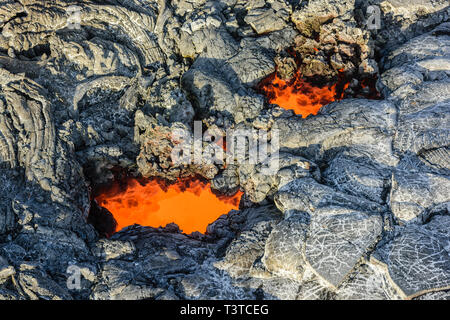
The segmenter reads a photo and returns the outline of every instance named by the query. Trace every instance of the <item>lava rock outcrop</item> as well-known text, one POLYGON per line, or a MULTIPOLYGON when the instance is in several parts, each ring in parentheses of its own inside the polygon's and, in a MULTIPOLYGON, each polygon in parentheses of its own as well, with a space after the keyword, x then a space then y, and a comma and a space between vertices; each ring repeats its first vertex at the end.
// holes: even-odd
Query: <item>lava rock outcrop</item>
POLYGON ((450 299, 449 137, 450 131, 450 34, 448 2, 444 0, 326 1, 251 0, 101 1, 56 1, 2 0, 0 10, 0 299, 450 299), (214 188, 224 193, 239 187, 246 192, 241 210, 223 216, 209 226, 206 234, 184 235, 176 224, 158 228, 129 226, 106 240, 89 222, 91 182, 107 183, 113 179, 113 167, 121 167, 146 177, 174 178, 196 174, 211 179, 214 188), (279 169, 267 176, 259 165, 247 164, 221 165, 205 163, 187 166, 173 164, 168 157, 175 144, 170 134, 173 128, 182 128, 191 133, 193 119, 201 119, 205 127, 225 131, 231 128, 261 129, 280 132, 279 169), (297 66, 308 76, 334 77, 341 68, 351 77, 379 76, 377 86, 384 99, 345 99, 324 106, 317 115, 304 118, 266 102, 255 86, 278 67, 285 64, 284 77, 288 77, 297 66), (368 30, 363 23, 367 5, 379 5, 381 13, 381 30, 368 30), (81 283, 77 289, 67 284, 74 267, 81 273, 81 283), (301 64, 286 58, 286 52, 293 48, 303 57, 301 64))

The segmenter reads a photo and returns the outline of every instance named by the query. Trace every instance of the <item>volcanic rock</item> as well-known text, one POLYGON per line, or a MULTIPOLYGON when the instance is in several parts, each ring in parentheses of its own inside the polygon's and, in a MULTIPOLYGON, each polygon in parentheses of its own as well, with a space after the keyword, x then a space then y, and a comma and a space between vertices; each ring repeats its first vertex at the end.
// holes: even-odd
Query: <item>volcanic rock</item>
POLYGON ((449 244, 448 230, 449 216, 436 215, 427 223, 423 225, 410 224, 397 230, 393 238, 389 243, 379 246, 372 257, 376 261, 382 263, 388 271, 390 279, 397 286, 402 297, 412 298, 424 293, 448 289, 450 285, 449 260, 448 248, 449 244), (424 263, 426 260, 426 268, 424 263))
POLYGON ((0 299, 413 299, 448 299, 450 290, 449 149, 450 60, 449 7, 445 0, 421 1, 392 0, 354 1, 315 0, 306 2, 277 0, 263 1, 107 1, 40 2, 22 0, 0 2, 0 299), (119 168, 135 176, 165 178, 169 180, 196 175, 209 179, 214 189, 228 195, 240 189, 246 193, 239 208, 211 222, 205 233, 183 234, 175 223, 164 227, 131 225, 111 235, 111 229, 93 226, 103 221, 95 215, 94 186, 112 183, 119 168), (211 164, 177 164, 170 157, 178 141, 172 135, 174 129, 183 130, 192 137, 194 120, 201 120, 203 127, 225 132, 230 129, 266 130, 271 138, 280 135, 274 156, 255 163, 211 164), (317 114, 303 118, 268 102, 258 89, 259 82, 276 71, 286 80, 299 71, 305 76, 316 76, 327 81, 345 76, 351 90, 378 76, 379 99, 347 98, 323 106, 317 114), (381 29, 369 30, 364 22, 369 4, 381 7, 381 29), (266 164, 278 163, 276 170, 265 171, 266 164), (69 284, 78 273, 79 289, 69 284), (362 20, 354 15, 361 10, 362 20))
POLYGON ((283 19, 277 15, 273 9, 265 10, 267 9, 256 9, 249 12, 244 19, 248 24, 250 24, 257 34, 262 34, 283 29, 285 27, 285 23, 283 19))

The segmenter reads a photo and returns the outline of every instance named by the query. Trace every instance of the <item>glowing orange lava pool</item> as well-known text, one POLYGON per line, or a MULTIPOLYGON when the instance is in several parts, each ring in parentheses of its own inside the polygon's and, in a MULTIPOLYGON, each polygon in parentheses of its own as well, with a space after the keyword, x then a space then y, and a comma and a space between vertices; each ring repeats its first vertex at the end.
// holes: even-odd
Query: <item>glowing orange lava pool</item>
POLYGON ((342 86, 342 88, 338 91, 338 85, 336 84, 320 87, 314 86, 303 78, 299 70, 298 69, 293 78, 289 80, 284 80, 280 78, 276 72, 271 75, 262 82, 259 89, 267 96, 269 103, 278 105, 283 108, 292 110, 298 115, 302 115, 302 117, 306 117, 311 114, 316 115, 322 106, 342 98, 342 92, 348 87, 348 83, 342 86))
POLYGON ((127 226, 135 224, 154 227, 163 227, 170 223, 176 223, 184 233, 189 234, 195 231, 205 233, 207 226, 219 217, 233 209, 238 209, 240 199, 243 193, 239 191, 234 196, 218 196, 210 189, 210 183, 198 179, 180 180, 173 184, 166 185, 156 180, 149 180, 144 185, 130 177, 125 188, 120 188, 118 183, 113 183, 108 190, 95 197, 98 204, 111 212, 117 223, 116 232, 127 226))

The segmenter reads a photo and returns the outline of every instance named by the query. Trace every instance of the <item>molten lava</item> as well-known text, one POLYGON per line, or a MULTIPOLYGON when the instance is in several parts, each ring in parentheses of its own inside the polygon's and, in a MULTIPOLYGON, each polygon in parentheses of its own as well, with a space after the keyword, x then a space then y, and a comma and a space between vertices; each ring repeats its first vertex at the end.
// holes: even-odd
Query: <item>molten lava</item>
POLYGON ((298 69, 293 78, 288 80, 281 79, 276 72, 264 80, 260 85, 260 89, 268 98, 269 103, 276 104, 285 109, 291 109, 297 114, 306 117, 311 114, 316 115, 321 107, 329 103, 342 98, 343 92, 348 87, 348 83, 341 85, 336 84, 329 86, 317 87, 306 81, 302 76, 298 69))
POLYGON ((184 233, 188 234, 197 231, 205 233, 206 227, 220 216, 227 213, 233 209, 238 209, 240 199, 242 195, 240 191, 232 196, 218 196, 212 192, 209 183, 197 179, 185 180, 178 180, 175 184, 167 185, 157 180, 150 180, 144 185, 130 177, 125 188, 121 188, 118 183, 114 183, 109 189, 103 192, 95 198, 99 205, 109 210, 114 217, 117 223, 116 231, 128 226, 135 224, 154 227, 163 227, 170 223, 176 223, 184 233))

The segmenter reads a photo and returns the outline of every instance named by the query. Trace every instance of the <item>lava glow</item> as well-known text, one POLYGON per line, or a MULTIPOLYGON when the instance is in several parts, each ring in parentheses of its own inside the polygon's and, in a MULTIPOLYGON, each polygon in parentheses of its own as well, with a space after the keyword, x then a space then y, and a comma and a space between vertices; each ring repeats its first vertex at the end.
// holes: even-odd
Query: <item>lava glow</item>
POLYGON ((337 93, 342 92, 349 86, 346 83, 341 90, 337 89, 337 84, 321 87, 316 87, 307 82, 298 70, 291 80, 284 80, 280 78, 276 72, 264 80, 260 86, 261 91, 268 97, 269 103, 276 104, 285 109, 291 109, 297 114, 305 117, 311 114, 316 115, 321 107, 329 103, 342 98, 342 94, 337 93))
POLYGON ((232 196, 218 196, 212 192, 209 183, 198 180, 178 180, 175 184, 165 185, 160 181, 152 180, 143 185, 136 180, 130 178, 125 188, 120 188, 116 182, 107 190, 95 197, 99 205, 107 209, 111 212, 118 224, 116 231, 128 226, 135 224, 154 227, 163 227, 170 223, 176 223, 184 233, 189 234, 195 231, 205 233, 207 226, 219 217, 233 209, 238 209, 240 199, 242 195, 240 191, 232 196))

